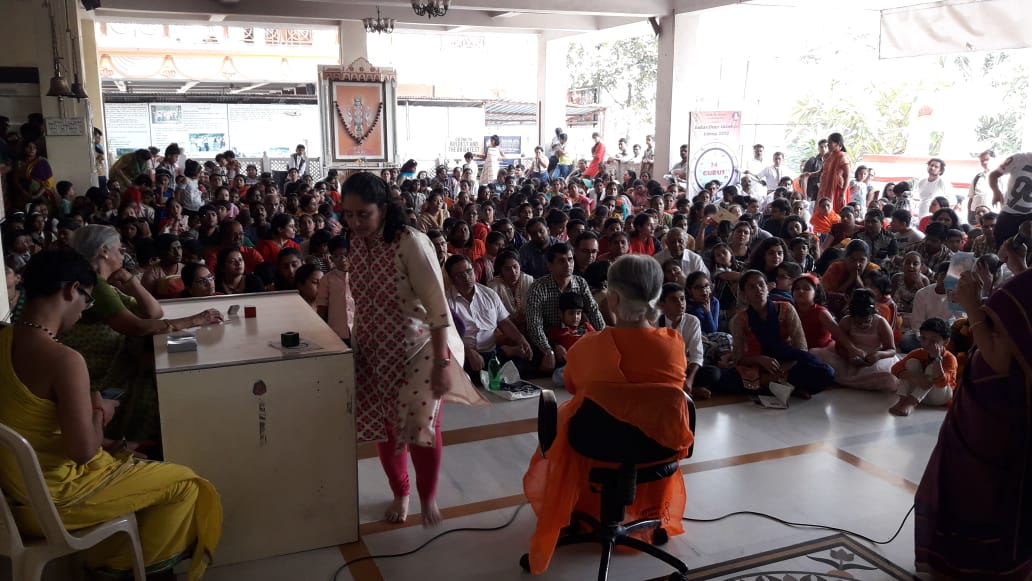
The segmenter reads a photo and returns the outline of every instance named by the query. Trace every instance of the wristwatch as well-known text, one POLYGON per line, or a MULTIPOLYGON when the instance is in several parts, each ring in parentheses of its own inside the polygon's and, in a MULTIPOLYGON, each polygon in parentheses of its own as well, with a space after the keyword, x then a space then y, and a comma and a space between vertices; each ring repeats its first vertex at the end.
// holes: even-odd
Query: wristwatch
POLYGON ((442 368, 448 368, 451 363, 451 357, 445 358, 435 360, 435 365, 442 368))

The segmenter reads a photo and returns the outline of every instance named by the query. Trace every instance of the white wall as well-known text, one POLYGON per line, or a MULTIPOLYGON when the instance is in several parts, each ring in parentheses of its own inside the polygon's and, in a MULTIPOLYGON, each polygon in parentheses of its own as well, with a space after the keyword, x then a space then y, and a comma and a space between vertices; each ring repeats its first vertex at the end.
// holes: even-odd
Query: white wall
POLYGON ((448 154, 448 142, 455 138, 475 139, 477 143, 481 143, 485 132, 484 108, 480 107, 447 107, 399 105, 397 113, 398 124, 399 158, 402 162, 409 159, 417 159, 421 168, 431 172, 439 160, 450 160, 448 166, 452 166, 462 157, 456 153, 448 154))
MULTIPOLYGON (((40 112, 47 118, 83 118, 83 136, 48 136, 47 141, 48 159, 58 180, 71 180, 79 191, 85 191, 95 180, 91 135, 92 117, 87 102, 77 102, 73 99, 60 100, 45 96, 53 70, 50 23, 44 8, 36 0, 6 0, 4 7, 4 34, 0 35, 0 49, 4 66, 35 67, 39 70, 40 86, 23 85, 19 87, 20 95, 0 96, 0 114, 15 111, 11 117, 13 130, 18 128, 19 117, 31 108, 32 94, 36 96, 35 107, 31 112, 40 112)), ((58 34, 64 36, 64 5, 69 9, 72 16, 69 21, 73 34, 79 36, 78 2, 74 0, 54 0, 59 15, 57 24, 58 34)), ((81 60, 81 51, 74 54, 66 47, 62 50, 65 57, 63 63, 67 79, 71 82, 72 61, 68 56, 81 60)))

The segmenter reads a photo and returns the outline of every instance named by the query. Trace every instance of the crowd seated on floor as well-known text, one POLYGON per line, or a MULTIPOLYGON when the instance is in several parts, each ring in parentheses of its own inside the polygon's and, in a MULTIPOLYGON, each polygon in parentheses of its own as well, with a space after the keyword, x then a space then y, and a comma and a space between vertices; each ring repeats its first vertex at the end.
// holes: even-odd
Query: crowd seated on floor
MULTIPOLYGON (((410 226, 429 235, 449 285, 451 308, 465 331, 468 369, 476 382, 489 359, 512 360, 526 377, 552 374, 564 366, 570 329, 560 298, 576 294, 580 320, 573 328, 599 330, 615 321, 606 304, 605 266, 626 254, 653 255, 664 271, 661 326, 676 328, 684 338, 692 369, 685 387, 703 398, 714 392, 750 393, 776 380, 790 382, 803 397, 834 385, 887 390, 904 388, 886 368, 921 344, 921 325, 934 318, 950 323, 965 316, 948 300, 943 281, 953 253, 972 250, 997 288, 1012 275, 1015 251, 1008 238, 998 239, 998 202, 981 193, 966 200, 923 199, 922 187, 945 168, 941 160, 929 160, 929 179, 875 187, 868 168, 857 169, 848 187, 831 197, 816 198, 817 171, 786 179, 787 172, 744 171, 741 185, 713 182, 691 195, 676 165, 667 176, 655 176, 646 154, 637 160, 590 162, 582 172, 553 162, 551 170, 528 172, 519 164, 481 169, 474 160, 428 173, 411 161, 403 174, 388 168, 380 174, 408 212, 410 226), (784 176, 776 183, 765 183, 768 175, 784 176)), ((340 218, 340 176, 332 169, 321 179, 291 171, 283 184, 255 171, 242 172, 231 150, 206 163, 177 163, 183 151, 173 142, 160 157, 154 150, 140 150, 114 164, 105 189, 89 188, 80 196, 73 184, 57 180, 40 154, 40 142, 16 144, 5 182, 12 194, 3 231, 13 321, 20 313, 19 275, 33 254, 46 249, 77 246, 87 236, 106 236, 123 258, 107 276, 133 317, 148 318, 152 300, 295 289, 347 341, 355 305, 349 291, 347 227, 340 218)), ((143 331, 111 321, 96 340, 111 343, 102 349, 74 340, 88 355, 95 383, 106 378, 143 331)), ((115 387, 130 389, 141 373, 123 373, 115 387)), ((136 440, 154 440, 155 431, 129 433, 136 440)), ((153 417, 132 423, 153 428, 153 417)), ((829 154, 823 141, 815 160, 829 154)))
MULTIPOLYGON (((647 154, 638 159, 573 161, 554 143, 552 165, 534 170, 488 158, 481 169, 474 154, 458 165, 423 172, 414 161, 379 173, 397 202, 405 207, 409 227, 428 236, 444 274, 449 306, 462 333, 467 370, 476 383, 490 360, 513 361, 525 378, 552 376, 559 387, 573 344, 618 321, 607 270, 626 254, 649 256, 662 268, 663 284, 656 297, 654 326, 673 330, 652 338, 676 337, 685 354, 684 390, 702 400, 716 393, 753 394, 766 392, 772 382, 788 384, 805 399, 832 387, 896 392, 899 401, 887 411, 905 417, 919 405, 948 406, 956 390, 971 326, 944 286, 952 255, 965 249, 977 255, 976 270, 987 296, 1026 269, 1027 242, 1018 228, 1032 213, 1025 202, 999 190, 999 178, 1028 167, 1010 158, 989 175, 990 196, 976 178, 969 197, 955 200, 925 195, 946 168, 942 160, 929 160, 928 178, 876 187, 869 171, 821 177, 825 158, 842 167, 843 137, 833 133, 796 179, 763 180, 773 172, 745 170, 739 184, 711 183, 689 192, 682 162, 665 175, 647 154)), ((341 174, 312 176, 292 170, 282 184, 268 174, 243 173, 231 150, 213 161, 177 163, 183 150, 171 143, 162 156, 145 148, 119 158, 104 186, 83 191, 49 171, 41 141, 9 144, 5 178, 7 217, 2 227, 11 322, 23 319, 28 298, 20 276, 38 253, 56 249, 75 249, 96 272, 95 305, 61 339, 83 355, 91 386, 124 390, 129 402, 105 422, 105 445, 127 441, 136 452, 161 457, 153 370, 141 354, 151 335, 219 321, 218 313, 203 310, 182 320, 164 320, 157 299, 294 290, 347 342, 356 305, 351 295, 348 227, 341 218, 341 174)))

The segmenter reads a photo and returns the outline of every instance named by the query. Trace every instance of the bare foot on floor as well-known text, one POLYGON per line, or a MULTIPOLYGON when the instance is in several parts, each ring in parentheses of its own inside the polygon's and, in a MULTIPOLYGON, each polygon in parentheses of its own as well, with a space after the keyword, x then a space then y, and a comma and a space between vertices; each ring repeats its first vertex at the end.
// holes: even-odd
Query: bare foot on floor
POLYGON ((409 509, 409 496, 402 497, 396 497, 387 509, 384 517, 387 522, 392 523, 402 523, 406 521, 409 509))
POLYGON ((421 501, 422 509, 422 516, 423 526, 429 528, 439 526, 443 519, 435 499, 428 501, 421 501))
POLYGON ((708 388, 702 387, 696 387, 692 389, 691 394, 694 399, 701 400, 709 400, 712 396, 712 392, 708 388))
POLYGON ((893 415, 904 417, 908 416, 915 410, 919 403, 912 397, 902 398, 893 408, 890 408, 889 413, 893 415))

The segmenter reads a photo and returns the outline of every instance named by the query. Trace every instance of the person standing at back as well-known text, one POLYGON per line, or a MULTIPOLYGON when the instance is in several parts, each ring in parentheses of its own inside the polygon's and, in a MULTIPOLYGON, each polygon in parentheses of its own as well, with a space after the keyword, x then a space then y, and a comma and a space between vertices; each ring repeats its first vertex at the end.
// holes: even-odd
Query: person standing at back
POLYGON ((605 168, 606 150, 605 146, 602 140, 601 134, 596 132, 591 135, 594 143, 591 149, 592 157, 586 169, 582 175, 587 178, 593 178, 601 175, 605 168))
POLYGON ((985 206, 993 212, 998 213, 1000 209, 999 204, 994 204, 992 200, 992 191, 988 184, 989 164, 991 159, 995 157, 995 153, 991 150, 986 150, 978 156, 981 168, 980 172, 974 176, 968 193, 966 206, 968 224, 974 225, 978 223, 975 211, 981 206, 985 206))
POLYGON ((1032 152, 1023 152, 1010 156, 995 170, 990 173, 988 179, 993 195, 992 203, 1001 205, 1001 210, 994 229, 994 237, 997 245, 1016 235, 1022 223, 1032 218, 1032 152), (1009 175, 1009 187, 1005 196, 999 188, 999 179, 1004 175, 1009 175))
POLYGON ((821 139, 817 145, 818 150, 817 154, 806 161, 802 167, 801 185, 810 201, 817 201, 820 188, 821 175, 824 163, 824 159, 828 152, 828 139, 821 139))
POLYGON ((745 173, 748 173, 754 176, 758 176, 763 171, 767 165, 763 157, 765 147, 761 144, 755 144, 753 147, 753 157, 745 163, 746 169, 745 173))
POLYGON ((640 169, 638 173, 639 177, 647 173, 650 177, 654 172, 654 137, 651 135, 646 135, 646 147, 642 155, 640 169))
POLYGON ((847 204, 847 191, 849 182, 851 178, 850 166, 843 137, 840 133, 832 133, 828 138, 828 144, 829 152, 824 160, 818 198, 830 198, 833 203, 833 211, 837 213, 847 204))
POLYGON ((919 181, 916 187, 915 200, 918 204, 919 209, 917 214, 918 218, 922 218, 930 214, 930 205, 932 200, 940 196, 950 198, 948 194, 949 186, 941 177, 945 171, 945 162, 938 158, 933 158, 928 161, 927 168, 928 177, 919 181))
POLYGON ((298 144, 296 148, 295 153, 291 155, 287 163, 287 169, 296 169, 298 174, 302 176, 307 174, 308 166, 308 160, 306 156, 306 147, 302 144, 298 144))

